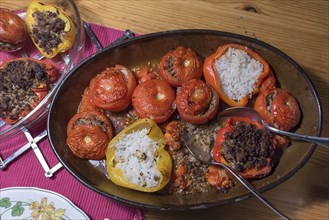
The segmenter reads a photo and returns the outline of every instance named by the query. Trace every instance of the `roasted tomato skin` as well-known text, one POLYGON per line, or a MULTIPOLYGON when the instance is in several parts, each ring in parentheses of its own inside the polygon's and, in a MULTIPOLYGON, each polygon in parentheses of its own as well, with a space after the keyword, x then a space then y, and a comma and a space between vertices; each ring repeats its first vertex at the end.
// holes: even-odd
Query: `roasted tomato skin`
POLYGON ((24 45, 26 41, 27 37, 27 33, 24 22, 15 12, 8 9, 2 8, 0 8, 0 41, 4 43, 0 47, 0 51, 2 50, 11 52, 16 51, 22 48, 24 45))
POLYGON ((90 122, 96 120, 97 120, 105 124, 107 129, 106 128, 106 132, 110 138, 111 139, 113 135, 113 131, 112 126, 110 121, 102 112, 98 111, 88 111, 86 112, 81 112, 76 114, 72 117, 68 123, 67 128, 67 134, 68 134, 76 127, 80 125, 78 122, 80 120, 84 120, 88 122, 90 122))
MULTIPOLYGON (((238 121, 242 121, 253 124, 254 125, 258 128, 262 128, 262 126, 256 122, 248 118, 242 117, 235 117, 227 120, 223 126, 220 129, 217 134, 217 136, 215 146, 213 150, 213 156, 215 161, 223 163, 229 166, 230 166, 229 162, 225 159, 222 153, 221 149, 221 145, 225 140, 227 133, 233 132, 234 130, 232 125, 238 121)), ((237 171, 242 177, 247 178, 259 178, 263 177, 267 175, 271 172, 272 169, 271 158, 267 158, 267 164, 259 169, 253 168, 249 168, 242 171, 237 171)), ((275 147, 274 145, 271 147, 275 147)))
POLYGON ((109 141, 109 137, 101 129, 96 126, 88 125, 80 125, 71 131, 67 138, 67 143, 73 154, 83 159, 89 159, 100 160, 104 158, 107 147, 109 141))
POLYGON ((137 79, 138 79, 138 83, 141 83, 148 80, 155 79, 160 79, 159 72, 159 71, 158 67, 154 64, 150 62, 145 64, 135 69, 134 73, 137 79))
POLYGON ((89 93, 89 88, 86 88, 84 91, 78 110, 78 112, 87 112, 92 111, 99 110, 95 104, 93 103, 89 93))
POLYGON ((233 100, 225 94, 221 86, 221 82, 218 74, 214 65, 215 61, 219 59, 219 58, 226 53, 229 48, 233 48, 242 50, 246 52, 249 56, 263 64, 264 68, 255 85, 255 89, 253 94, 259 92, 259 87, 263 81, 264 78, 268 75, 270 71, 270 67, 266 60, 265 60, 258 54, 253 51, 247 47, 243 45, 235 44, 226 44, 219 47, 215 53, 207 57, 204 62, 203 70, 203 74, 206 81, 208 83, 216 89, 219 95, 220 99, 230 106, 237 107, 242 107, 247 105, 249 101, 249 95, 244 96, 241 100, 237 101, 238 100, 233 100))
POLYGON ((264 92, 271 89, 277 88, 277 82, 274 74, 272 70, 270 70, 269 74, 265 77, 262 83, 259 88, 260 92, 264 92))
POLYGON ((208 84, 198 79, 192 79, 191 81, 185 82, 179 90, 176 97, 176 101, 177 109, 181 118, 185 121, 189 122, 193 124, 201 124, 205 123, 209 121, 215 117, 217 113, 219 105, 219 97, 217 91, 208 84))
POLYGON ((192 180, 191 179, 188 171, 187 166, 184 162, 181 162, 177 167, 174 172, 174 185, 176 188, 185 189, 190 185, 192 180))
POLYGON ((274 88, 260 93, 255 102, 254 108, 268 124, 281 130, 288 131, 295 127, 299 123, 301 116, 301 111, 297 101, 291 94, 284 90, 280 88, 274 88))
POLYGON ((164 55, 160 62, 160 74, 163 80, 170 84, 171 86, 176 87, 180 86, 184 83, 192 79, 200 79, 202 75, 202 71, 203 63, 202 61, 191 48, 187 48, 180 46, 164 55))
POLYGON ((223 191, 225 191, 229 189, 233 184, 233 182, 231 178, 228 174, 224 168, 218 166, 212 165, 210 165, 207 169, 205 176, 206 179, 209 184, 223 191))
POLYGON ((141 118, 150 118, 157 123, 162 123, 168 120, 169 118, 174 112, 176 108, 175 101, 175 92, 171 86, 167 83, 165 81, 156 79, 152 79, 144 82, 138 85, 133 93, 132 104, 138 117, 141 118))
POLYGON ((81 112, 74 115, 70 120, 67 126, 67 139, 66 141, 73 154, 83 159, 92 159, 99 160, 104 158, 109 141, 113 138, 113 129, 111 124, 108 118, 104 114, 99 111, 91 111, 89 112, 81 112))
POLYGON ((182 124, 175 120, 172 121, 166 125, 165 129, 164 140, 165 143, 169 152, 170 153, 181 148, 181 136, 183 129, 183 128, 182 124))
POLYGON ((135 77, 126 67, 119 65, 115 65, 117 66, 108 68, 104 71, 95 77, 90 81, 89 90, 90 96, 94 104, 101 109, 110 111, 117 112, 121 111, 127 108, 131 103, 132 94, 137 84, 135 77))

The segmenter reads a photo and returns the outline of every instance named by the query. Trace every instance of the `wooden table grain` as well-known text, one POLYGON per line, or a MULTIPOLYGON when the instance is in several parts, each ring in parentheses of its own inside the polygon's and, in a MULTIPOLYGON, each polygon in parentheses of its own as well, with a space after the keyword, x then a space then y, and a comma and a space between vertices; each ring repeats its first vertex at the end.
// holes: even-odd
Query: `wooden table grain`
MULTIPOLYGON (((320 97, 323 110, 323 127, 322 136, 329 137, 329 61, 328 56, 329 28, 328 23, 329 5, 328 0, 284 0, 280 1, 264 0, 248 1, 236 0, 232 1, 226 0, 192 0, 188 1, 178 0, 165 1, 161 0, 142 0, 138 1, 118 0, 76 0, 82 17, 86 21, 122 30, 129 29, 137 33, 144 34, 167 30, 184 29, 211 29, 235 33, 259 39, 283 51, 299 63, 308 74, 320 97)), ((329 151, 318 146, 307 164, 291 178, 275 188, 264 193, 265 197, 269 199, 277 208, 293 219, 329 219, 329 151)), ((206 209, 183 212, 163 212, 149 211, 145 214, 148 220, 159 219, 170 219, 174 220, 197 219, 279 219, 276 215, 258 200, 254 197, 245 201, 230 205, 206 209)), ((0 7, 15 8, 23 1, 7 0, 1 0, 0 7)))

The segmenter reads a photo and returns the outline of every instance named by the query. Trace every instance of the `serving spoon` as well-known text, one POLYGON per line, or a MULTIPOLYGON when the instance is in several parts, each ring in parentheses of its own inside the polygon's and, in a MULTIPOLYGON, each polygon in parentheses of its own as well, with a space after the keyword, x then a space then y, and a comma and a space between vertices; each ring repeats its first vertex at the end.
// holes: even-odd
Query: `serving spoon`
POLYGON ((218 114, 217 119, 219 119, 225 117, 246 117, 251 119, 263 126, 268 130, 274 133, 281 134, 279 135, 287 136, 303 140, 310 142, 319 144, 327 148, 329 148, 329 138, 312 136, 304 135, 280 130, 273 127, 267 124, 261 117, 257 111, 251 108, 247 107, 234 107, 226 109, 218 114))
POLYGON ((235 178, 239 181, 253 194, 267 206, 272 210, 278 215, 284 219, 290 219, 274 207, 266 198, 262 196, 260 192, 258 192, 256 188, 252 185, 245 179, 236 171, 232 168, 222 163, 214 161, 212 156, 211 155, 211 148, 206 149, 200 145, 200 144, 192 134, 187 132, 188 131, 183 131, 182 134, 182 139, 185 146, 190 153, 198 160, 203 163, 211 165, 217 165, 222 167, 226 169, 235 176, 235 178))

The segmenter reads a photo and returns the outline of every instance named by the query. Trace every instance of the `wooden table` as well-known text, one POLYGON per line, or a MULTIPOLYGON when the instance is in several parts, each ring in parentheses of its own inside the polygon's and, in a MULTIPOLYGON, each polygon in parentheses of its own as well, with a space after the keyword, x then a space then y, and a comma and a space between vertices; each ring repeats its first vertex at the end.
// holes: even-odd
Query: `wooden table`
MULTIPOLYGON (((181 1, 176 0, 168 1, 159 0, 155 1, 151 0, 146 1, 110 0, 105 1, 77 0, 77 4, 80 10, 83 19, 90 22, 122 30, 129 29, 137 33, 144 34, 166 30, 183 29, 210 29, 231 32, 256 38, 270 44, 286 53, 301 65, 308 74, 314 84, 321 99, 324 117, 322 136, 329 137, 329 85, 328 44, 329 40, 328 25, 329 4, 327 0, 272 1, 268 0, 248 1, 201 0, 181 1)), ((293 219, 329 219, 329 151, 318 146, 309 162, 296 174, 287 181, 264 194, 277 208, 293 219)), ((256 198, 231 205, 191 211, 170 213, 150 211, 146 213, 147 219, 238 219, 274 219, 278 217, 256 198)), ((12 7, 19 5, 21 1, 1 0, 1 7, 12 7)))

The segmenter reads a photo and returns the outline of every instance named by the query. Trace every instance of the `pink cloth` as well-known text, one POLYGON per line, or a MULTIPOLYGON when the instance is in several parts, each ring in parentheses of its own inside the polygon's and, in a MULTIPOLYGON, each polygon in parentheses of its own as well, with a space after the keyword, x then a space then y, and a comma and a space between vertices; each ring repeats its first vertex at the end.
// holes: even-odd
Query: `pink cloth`
MULTIPOLYGON (((52 178, 46 178, 42 167, 35 155, 33 151, 30 149, 14 161, 10 163, 6 169, 0 171, 0 189, 4 188, 17 186, 36 187, 51 190, 63 195, 69 199, 86 213, 91 219, 100 220, 105 218, 119 220, 140 220, 145 219, 144 211, 140 209, 119 203, 103 196, 89 189, 79 182, 64 168, 56 172, 52 178)), ((123 35, 123 31, 92 24, 91 27, 104 48, 119 37, 123 35)), ((0 156, 5 159, 27 142, 23 133, 18 135, 13 139, 5 142, 0 140, 0 156)), ((45 138, 37 144, 44 155, 49 166, 52 167, 59 162, 55 155, 50 146, 48 139, 45 138)), ((85 58, 98 51, 86 34, 85 51, 85 58)), ((30 133, 34 136, 46 129, 46 120, 40 126, 32 128, 30 133)), ((9 58, 0 53, 0 61, 9 58)))

